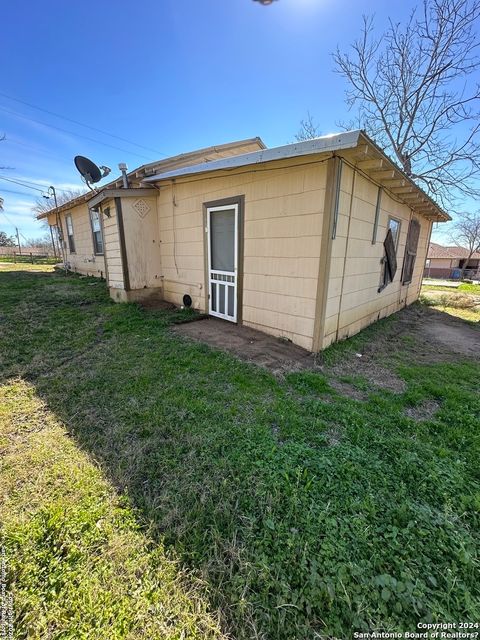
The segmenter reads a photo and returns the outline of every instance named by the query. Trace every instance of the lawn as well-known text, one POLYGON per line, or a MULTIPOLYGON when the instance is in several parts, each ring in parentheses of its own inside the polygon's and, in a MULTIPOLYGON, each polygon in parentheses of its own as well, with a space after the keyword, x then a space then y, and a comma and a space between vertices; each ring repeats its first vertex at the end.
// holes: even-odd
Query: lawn
POLYGON ((425 304, 439 308, 446 313, 470 322, 476 323, 480 323, 480 285, 476 284, 462 283, 456 288, 428 284, 422 286, 421 293, 421 300, 425 304))
POLYGON ((415 631, 418 621, 460 622, 480 620, 479 542, 480 506, 480 409, 478 360, 437 350, 435 345, 419 344, 416 332, 401 333, 401 319, 390 319, 331 349, 320 359, 321 369, 279 376, 173 334, 170 325, 189 319, 182 311, 143 310, 134 305, 113 305, 102 282, 57 273, 0 270, 0 484, 1 534, 7 557, 8 585, 14 597, 16 638, 53 639, 221 638, 279 640, 352 637, 355 630, 415 631), (355 363, 368 355, 384 379, 397 381, 395 390, 358 374, 355 363))

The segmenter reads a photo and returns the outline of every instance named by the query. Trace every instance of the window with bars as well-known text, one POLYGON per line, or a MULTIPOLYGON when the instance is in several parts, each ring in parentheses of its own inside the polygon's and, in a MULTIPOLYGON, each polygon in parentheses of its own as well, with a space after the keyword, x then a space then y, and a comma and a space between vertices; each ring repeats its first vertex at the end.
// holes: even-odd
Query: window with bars
POLYGON ((101 225, 100 215, 99 211, 95 209, 90 209, 90 217, 92 233, 93 240, 94 250, 95 255, 103 255, 104 251, 104 246, 102 230, 101 225))
POLYGON ((67 214, 65 219, 67 232, 68 245, 70 253, 75 253, 75 247, 74 232, 72 218, 71 214, 67 214))

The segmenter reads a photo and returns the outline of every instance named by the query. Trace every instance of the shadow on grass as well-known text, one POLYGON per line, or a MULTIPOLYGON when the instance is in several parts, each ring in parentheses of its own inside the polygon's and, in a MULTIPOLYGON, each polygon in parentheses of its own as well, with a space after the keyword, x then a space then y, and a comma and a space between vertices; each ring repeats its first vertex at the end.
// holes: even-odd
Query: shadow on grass
POLYGON ((405 365, 402 374, 409 386, 405 394, 372 393, 364 403, 338 395, 325 378, 313 381, 311 372, 293 374, 282 380, 230 356, 178 338, 168 329, 180 312, 143 311, 134 305, 113 305, 103 284, 93 279, 52 275, 0 273, 1 372, 4 379, 20 376, 31 381, 43 399, 136 510, 139 522, 158 540, 172 546, 186 564, 210 584, 212 605, 221 609, 223 626, 237 638, 308 639, 315 633, 347 638, 355 631, 376 627, 399 631, 414 630, 418 620, 454 621, 479 618, 479 584, 474 578, 478 550, 479 474, 477 465, 480 403, 474 392, 480 371, 478 363, 460 361, 426 366, 405 365), (415 422, 403 410, 432 398, 442 404, 433 421, 415 422))

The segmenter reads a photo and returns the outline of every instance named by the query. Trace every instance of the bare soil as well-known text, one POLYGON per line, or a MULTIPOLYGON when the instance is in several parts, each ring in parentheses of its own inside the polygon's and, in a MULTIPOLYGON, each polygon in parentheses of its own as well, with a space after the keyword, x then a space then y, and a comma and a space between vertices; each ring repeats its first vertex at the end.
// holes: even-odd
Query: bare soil
POLYGON ((280 374, 315 367, 315 359, 314 355, 288 341, 252 329, 215 318, 208 318, 201 321, 177 325, 172 331, 194 340, 206 343, 212 347, 232 353, 240 358, 254 363, 268 369, 276 374, 280 374))
POLYGON ((417 406, 407 407, 404 412, 406 416, 413 419, 417 421, 423 421, 431 419, 436 413, 440 408, 440 402, 433 400, 429 400, 431 401, 426 401, 417 406))
MULTIPOLYGON (((359 400, 367 400, 368 391, 342 379, 349 377, 361 377, 371 383, 371 390, 384 389, 401 394, 405 389, 405 383, 392 369, 395 361, 408 355, 409 361, 424 364, 457 360, 459 355, 469 359, 480 359, 480 327, 432 308, 416 304, 397 313, 388 324, 372 334, 359 348, 359 352, 346 351, 335 364, 329 364, 320 354, 316 356, 289 342, 248 328, 214 318, 176 326, 173 331, 190 339, 206 343, 212 347, 230 352, 243 359, 268 369, 277 375, 307 369, 315 369, 329 375, 329 384, 343 395, 359 400)), ((418 407, 413 411, 419 414, 431 415, 439 407, 418 407)))

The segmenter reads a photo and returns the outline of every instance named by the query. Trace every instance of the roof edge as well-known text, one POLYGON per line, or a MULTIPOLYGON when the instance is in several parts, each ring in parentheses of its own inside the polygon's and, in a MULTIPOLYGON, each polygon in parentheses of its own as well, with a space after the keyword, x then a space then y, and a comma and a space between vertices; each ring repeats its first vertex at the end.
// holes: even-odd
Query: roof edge
MULTIPOLYGON (((267 148, 262 139, 258 135, 254 137, 232 141, 216 145, 212 145, 198 149, 182 153, 149 163, 141 165, 126 174, 128 178, 139 178, 138 174, 158 165, 169 162, 174 163, 191 157, 192 159, 200 155, 227 149, 234 149, 243 145, 257 143, 262 150, 267 148)), ((89 191, 65 203, 40 214, 35 218, 38 220, 44 219, 51 215, 88 202, 91 198, 95 197, 105 189, 111 188, 115 188, 115 185, 121 185, 123 177, 119 176, 95 191, 89 191)))
POLYGON ((150 183, 162 180, 209 172, 217 170, 225 170, 290 158, 356 147, 362 130, 356 130, 317 138, 309 140, 247 153, 189 166, 158 174, 144 179, 143 182, 150 183))
MULTIPOLYGON (((346 132, 324 136, 305 141, 248 153, 180 168, 151 176, 142 180, 145 184, 209 173, 213 171, 223 171, 291 158, 330 152, 334 153, 342 150, 353 149, 363 144, 372 149, 390 167, 392 172, 396 172, 400 180, 405 182, 406 186, 417 191, 423 200, 419 203, 408 202, 406 196, 403 200, 400 194, 394 194, 414 211, 414 204, 421 204, 425 199, 427 206, 435 210, 435 220, 448 222, 452 218, 410 177, 405 173, 365 131, 359 129, 346 132)), ((369 175, 368 178, 375 182, 375 178, 369 175)), ((384 187, 389 190, 388 186, 384 187)), ((428 215, 424 213, 420 215, 428 215)))

